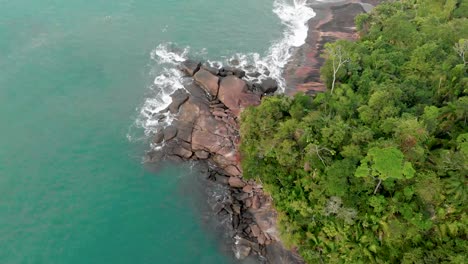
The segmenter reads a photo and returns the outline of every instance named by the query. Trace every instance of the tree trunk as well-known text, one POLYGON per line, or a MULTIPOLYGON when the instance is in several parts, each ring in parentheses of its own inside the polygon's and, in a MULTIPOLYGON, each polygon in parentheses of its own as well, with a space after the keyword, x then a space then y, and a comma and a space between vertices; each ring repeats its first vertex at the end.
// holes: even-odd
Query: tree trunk
POLYGON ((376 187, 373 194, 375 195, 379 188, 382 182, 382 181, 380 178, 378 184, 376 187))

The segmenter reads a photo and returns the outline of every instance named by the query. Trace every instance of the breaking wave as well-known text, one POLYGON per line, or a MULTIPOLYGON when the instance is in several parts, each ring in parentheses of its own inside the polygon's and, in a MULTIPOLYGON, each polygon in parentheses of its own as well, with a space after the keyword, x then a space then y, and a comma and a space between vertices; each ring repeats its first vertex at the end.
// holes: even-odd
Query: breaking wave
MULTIPOLYGON (((308 28, 307 21, 315 16, 315 12, 308 5, 306 0, 275 0, 273 4, 273 11, 278 17, 285 28, 282 38, 274 43, 263 56, 258 53, 236 54, 224 61, 207 61, 211 66, 220 67, 224 65, 234 66, 242 69, 247 72, 246 80, 253 82, 259 82, 267 78, 273 78, 279 83, 279 92, 283 92, 286 85, 283 76, 283 70, 294 52, 294 48, 303 45, 307 36, 308 28)), ((177 69, 177 65, 186 60, 189 55, 189 48, 179 49, 172 43, 160 44, 156 49, 151 52, 151 59, 161 66, 162 70, 155 78, 153 83, 149 88, 149 94, 142 106, 138 109, 139 114, 134 126, 138 128, 142 128, 146 137, 151 135, 159 129, 170 124, 173 118, 169 113, 159 114, 159 112, 167 107, 171 102, 171 94, 178 89, 184 89, 184 81, 183 74, 177 69)), ((127 137, 131 140, 136 138, 128 133, 127 137)))

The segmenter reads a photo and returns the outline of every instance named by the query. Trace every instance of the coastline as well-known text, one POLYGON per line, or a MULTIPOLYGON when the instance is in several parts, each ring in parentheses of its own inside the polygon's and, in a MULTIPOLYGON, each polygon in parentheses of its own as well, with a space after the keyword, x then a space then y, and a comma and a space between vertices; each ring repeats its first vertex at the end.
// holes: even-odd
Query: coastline
POLYGON ((310 5, 316 12, 316 16, 308 21, 309 30, 307 36, 306 43, 297 49, 294 53, 290 61, 286 66, 284 70, 284 76, 286 80, 287 86, 286 94, 292 95, 298 92, 303 92, 307 94, 311 94, 326 91, 325 87, 320 79, 320 69, 325 59, 321 57, 326 43, 335 41, 339 39, 354 40, 358 38, 355 27, 354 18, 361 13, 370 12, 374 6, 381 2, 381 0, 344 0, 330 3, 312 1, 310 5))
MULTIPOLYGON (((225 231, 231 239, 233 252, 238 261, 254 257, 261 263, 305 263, 294 249, 287 249, 282 243, 277 224, 277 215, 271 197, 264 193, 262 185, 252 180, 245 181, 242 177, 242 170, 239 151, 240 135, 239 131, 240 113, 246 107, 260 105, 261 98, 274 93, 278 88, 278 83, 271 78, 253 83, 246 79, 250 75, 234 65, 217 68, 203 62, 187 60, 180 64, 180 70, 185 73, 186 88, 177 90, 171 95, 172 103, 156 115, 157 119, 163 122, 169 115, 173 120, 171 125, 160 128, 154 135, 151 142, 158 147, 147 153, 145 163, 159 163, 163 161, 194 161, 201 165, 201 173, 216 185, 223 186, 227 191, 211 200, 211 206, 220 223, 223 223, 225 231)), ((320 68, 324 60, 320 57, 325 43, 339 39, 355 40, 357 36, 355 32, 354 19, 355 15, 371 10, 370 4, 377 4, 378 0, 346 0, 332 3, 314 2, 310 4, 317 15, 308 21, 309 28, 305 44, 295 50, 284 70, 283 75, 287 83, 285 94, 292 95, 300 91, 309 94, 326 91, 320 79, 320 68)))

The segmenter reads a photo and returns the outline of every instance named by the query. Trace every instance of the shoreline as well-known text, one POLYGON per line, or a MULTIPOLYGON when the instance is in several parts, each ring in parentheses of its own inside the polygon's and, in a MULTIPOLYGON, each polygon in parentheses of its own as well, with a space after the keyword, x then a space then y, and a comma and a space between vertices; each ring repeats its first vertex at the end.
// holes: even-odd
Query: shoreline
MULTIPOLYGON (((259 105, 263 96, 272 95, 278 88, 278 83, 271 77, 253 84, 245 78, 249 74, 238 68, 227 66, 216 68, 198 61, 188 60, 180 64, 180 70, 186 74, 187 83, 184 89, 176 90, 171 96, 173 101, 168 107, 157 114, 158 120, 163 121, 169 114, 176 117, 170 126, 160 128, 152 138, 153 144, 160 146, 157 150, 149 151, 145 158, 145 163, 159 163, 167 160, 176 162, 195 161, 203 168, 200 172, 215 185, 228 189, 225 194, 211 201, 211 207, 231 241, 234 256, 239 260, 256 258, 259 263, 305 263, 294 248, 289 250, 282 243, 277 223, 278 214, 275 209, 271 197, 264 193, 262 185, 252 180, 243 180, 239 149, 240 139, 240 114, 245 107, 259 105)), ((298 92, 310 94, 326 90, 320 79, 320 67, 324 60, 320 55, 326 42, 342 39, 353 40, 357 38, 354 26, 354 17, 358 14, 370 10, 369 4, 380 2, 377 0, 346 0, 333 3, 310 3, 317 15, 308 21, 309 28, 305 44, 295 50, 283 73, 287 86, 285 94, 292 95, 298 92)))
POLYGON ((287 85, 286 94, 293 95, 298 92, 303 92, 307 94, 313 94, 319 92, 324 92, 326 89, 320 78, 320 68, 325 60, 320 56, 324 50, 324 45, 328 42, 332 42, 339 39, 354 40, 358 38, 355 27, 354 18, 359 14, 371 11, 373 7, 381 2, 381 0, 344 0, 332 3, 314 2, 309 5, 313 8, 317 15, 308 21, 309 30, 307 36, 305 44, 298 48, 294 53, 290 61, 286 66, 284 70, 284 75, 287 85))

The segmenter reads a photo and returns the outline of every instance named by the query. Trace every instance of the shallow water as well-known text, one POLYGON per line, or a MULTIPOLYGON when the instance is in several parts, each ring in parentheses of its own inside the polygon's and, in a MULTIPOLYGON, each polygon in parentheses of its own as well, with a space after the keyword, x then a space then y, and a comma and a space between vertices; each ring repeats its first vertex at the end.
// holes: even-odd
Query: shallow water
MULTIPOLYGON (((147 135, 152 131, 151 121, 142 114, 149 100, 159 98, 162 87, 153 83, 158 76, 174 67, 173 60, 163 63, 156 51, 161 50, 181 55, 188 46, 186 57, 201 57, 215 61, 224 61, 236 54, 258 53, 259 58, 267 58, 272 45, 282 40, 289 25, 283 23, 273 11, 275 7, 271 0, 210 1, 206 0, 177 1, 173 0, 98 0, 93 2, 81 0, 60 1, 56 0, 0 0, 0 116, 1 126, 0 149, 0 263, 230 263, 232 258, 224 253, 216 235, 207 230, 202 196, 190 191, 190 181, 195 179, 188 169, 169 165, 155 173, 141 165, 141 157, 148 148, 147 135)), ((156 104, 166 104, 165 100, 156 100, 156 104)), ((291 6, 292 1, 283 1, 291 6)))

